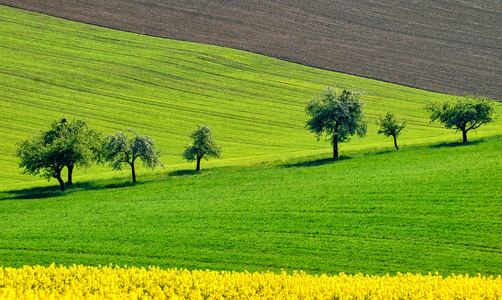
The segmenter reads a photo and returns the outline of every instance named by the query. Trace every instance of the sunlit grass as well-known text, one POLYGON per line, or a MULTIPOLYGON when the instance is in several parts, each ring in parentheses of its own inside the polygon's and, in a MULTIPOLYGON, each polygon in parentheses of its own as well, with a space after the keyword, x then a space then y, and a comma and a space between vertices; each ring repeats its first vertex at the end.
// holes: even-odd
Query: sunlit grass
MULTIPOLYGON (((378 116, 392 111, 398 119, 408 120, 408 126, 397 142, 403 147, 461 140, 460 135, 429 123, 427 113, 422 109, 427 101, 449 98, 447 96, 352 76, 311 68, 258 55, 230 49, 158 38, 123 32, 77 23, 11 8, 0 5, 1 18, 0 25, 1 44, 0 78, 0 138, 2 145, 0 152, 0 189, 30 187, 48 185, 40 178, 21 175, 18 168, 18 159, 14 156, 16 144, 44 129, 54 120, 61 118, 86 118, 91 126, 107 134, 130 128, 154 138, 163 154, 162 160, 169 168, 158 171, 166 173, 191 168, 180 156, 184 146, 189 143, 189 134, 197 124, 207 125, 213 130, 215 139, 223 148, 222 159, 202 163, 202 168, 212 167, 253 165, 259 163, 331 153, 329 143, 317 140, 305 127, 304 103, 328 85, 365 91, 366 112, 370 132, 365 139, 355 138, 340 149, 342 155, 393 149, 391 140, 378 135, 374 122, 378 116)), ((100 167, 87 170, 75 170, 76 182, 95 178, 128 177, 128 172, 117 173, 108 168, 100 167)), ((500 121, 469 135, 471 140, 492 136, 501 132, 502 125, 500 121)), ((147 174, 140 170, 138 180, 147 174)))
POLYGON ((277 165, 248 168, 216 168, 199 173, 180 171, 162 179, 146 180, 133 185, 124 179, 79 182, 62 194, 57 187, 25 189, 0 193, 0 265, 9 266, 64 264, 150 266, 176 268, 247 271, 303 270, 310 274, 336 274, 340 272, 380 275, 399 272, 426 273, 436 271, 445 276, 452 274, 502 275, 502 219, 501 186, 502 140, 495 139, 467 145, 449 144, 342 158, 335 162, 328 159, 290 161, 277 165))

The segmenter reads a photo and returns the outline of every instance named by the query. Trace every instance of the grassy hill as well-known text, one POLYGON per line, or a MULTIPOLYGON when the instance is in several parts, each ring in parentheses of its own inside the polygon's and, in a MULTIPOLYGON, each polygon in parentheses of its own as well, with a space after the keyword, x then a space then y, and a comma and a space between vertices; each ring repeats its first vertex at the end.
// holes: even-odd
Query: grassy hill
POLYGON ((448 96, 303 66, 241 51, 127 33, 68 21, 6 7, 0 6, 1 59, 0 64, 0 161, 0 228, 0 266, 65 264, 105 265, 110 264, 224 270, 272 271, 301 269, 313 274, 422 272, 501 274, 502 258, 501 159, 500 120, 469 135, 471 144, 460 146, 461 135, 430 123, 423 107, 427 101, 445 100, 448 96), (105 133, 132 128, 154 137, 164 154, 162 160, 169 168, 156 173, 140 172, 138 185, 129 184, 129 171, 113 172, 104 167, 76 171, 75 186, 63 193, 37 178, 20 175, 14 155, 16 144, 43 129, 52 121, 61 118, 86 118, 93 127, 105 133), (365 139, 355 138, 340 149, 345 158, 332 163, 330 146, 305 130, 304 102, 328 85, 364 90, 369 131, 365 139), (222 159, 202 163, 204 173, 195 175, 187 170, 196 166, 182 162, 180 155, 195 124, 208 124, 224 150, 222 159), (392 141, 376 134, 375 119, 389 110, 409 124, 399 141, 403 151, 392 151, 392 141))
POLYGON ((502 75, 500 71, 502 60, 502 2, 498 0, 468 1, 444 1, 430 0, 397 2, 388 0, 382 1, 347 0, 327 1, 318 0, 304 1, 263 1, 259 0, 237 1, 218 0, 208 1, 110 0, 106 1, 92 0, 53 0, 49 1, 27 0, 0 0, 0 4, 6 4, 65 18, 138 33, 241 49, 317 67, 388 81, 429 90, 460 95, 466 93, 479 93, 502 101, 502 75))
POLYGON ((452 274, 489 275, 502 274, 502 191, 501 182, 502 142, 500 138, 466 145, 449 144, 358 156, 337 161, 323 160, 283 164, 279 166, 214 171, 200 175, 173 176, 165 179, 131 185, 106 181, 81 183, 64 193, 57 192, 57 187, 14 191, 0 193, 0 265, 9 266, 62 264, 152 266, 175 268, 247 271, 303 270, 311 274, 337 274, 341 272, 380 275, 399 272, 452 274))
MULTIPOLYGON (((199 124, 206 124, 213 129, 215 138, 223 148, 223 159, 203 163, 202 168, 217 166, 246 165, 313 155, 329 157, 330 144, 317 139, 304 128, 305 120, 304 103, 327 85, 363 90, 367 93, 363 98, 370 132, 365 139, 355 138, 350 143, 342 145, 341 155, 392 149, 391 141, 376 134, 375 118, 389 111, 408 121, 407 130, 398 141, 405 146, 460 140, 460 135, 429 123, 427 113, 422 109, 427 101, 447 99, 448 96, 333 72, 316 69, 241 51, 133 34, 77 23, 6 7, 0 6, 2 20, 0 27, 2 54, 0 65, 0 124, 3 128, 0 137, 3 146, 0 152, 0 177, 3 189, 45 184, 35 177, 21 175, 17 166, 19 161, 14 155, 17 143, 46 128, 54 120, 61 118, 86 118, 91 125, 105 134, 130 128, 153 137, 164 154, 162 160, 168 167, 163 173, 194 168, 182 161, 180 154, 189 140, 188 135, 199 124)), ((100 174, 105 178, 116 175, 128 178, 128 172, 116 173, 107 168, 93 168, 87 171, 76 170, 76 180, 89 180, 100 174)), ((470 134, 471 139, 500 135, 502 123, 498 122, 479 130, 478 135, 470 134)))

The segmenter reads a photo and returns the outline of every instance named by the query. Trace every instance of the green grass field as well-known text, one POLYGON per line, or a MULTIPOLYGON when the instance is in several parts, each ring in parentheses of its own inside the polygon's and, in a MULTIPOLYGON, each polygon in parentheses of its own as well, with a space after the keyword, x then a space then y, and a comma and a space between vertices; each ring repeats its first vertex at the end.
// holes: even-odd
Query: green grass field
MULTIPOLYGON (((14 155, 17 143, 48 127, 50 122, 62 118, 86 118, 92 127, 106 134, 130 128, 155 138, 163 155, 162 161, 169 168, 158 171, 164 173, 195 168, 183 161, 180 154, 189 142, 188 134, 199 124, 211 127, 217 140, 223 148, 223 159, 203 162, 202 168, 217 166, 252 165, 260 162, 281 160, 312 155, 330 155, 330 144, 316 139, 305 127, 306 115, 304 111, 304 103, 328 85, 365 90, 366 114, 370 131, 365 139, 355 138, 350 142, 342 145, 341 154, 346 155, 392 149, 392 140, 378 135, 374 122, 378 116, 390 112, 408 122, 407 130, 398 141, 403 147, 461 140, 460 134, 429 123, 427 113, 422 109, 427 101, 444 99, 448 96, 302 66, 241 51, 138 35, 77 23, 6 7, 0 6, 1 59, 0 64, 0 138, 2 145, 0 152, 0 189, 20 188, 47 185, 46 181, 36 177, 21 175, 18 166, 19 161, 14 155)), ((127 173, 112 172, 110 168, 92 168, 88 170, 75 170, 75 181, 84 181, 96 178, 127 177, 127 173)), ((502 121, 470 134, 472 140, 502 133, 502 121)), ((497 103, 497 110, 502 112, 502 105, 497 103)))
MULTIPOLYGON (((469 134, 470 145, 458 145, 462 135, 430 123, 423 108, 428 101, 445 100, 448 96, 311 68, 240 51, 139 35, 86 25, 0 6, 0 141, 2 145, 0 152, 0 265, 9 266, 62 264, 158 266, 197 269, 265 271, 304 270, 311 274, 421 272, 502 274, 501 134, 502 124, 500 120, 469 134), (75 171, 75 185, 63 193, 58 191, 57 183, 19 174, 18 160, 14 155, 17 143, 46 128, 51 121, 62 118, 86 118, 92 126, 105 134, 131 128, 153 137, 163 153, 162 160, 168 167, 152 173, 148 170, 138 171, 139 184, 129 185, 129 170, 114 172, 103 166, 75 171), (331 144, 316 139, 305 127, 304 103, 327 85, 364 90, 369 131, 366 139, 355 138, 341 147, 342 159, 335 162, 327 159, 331 154, 331 144), (222 159, 203 162, 201 175, 191 172, 196 166, 184 162, 180 155, 197 124, 208 124, 224 151, 222 159), (409 124, 398 141, 403 151, 393 151, 392 140, 376 134, 375 118, 390 111, 409 124)), ((502 112, 502 104, 494 103, 498 112, 502 112)))
POLYGON ((0 201, 0 265, 9 266, 63 264, 148 266, 155 265, 164 268, 178 268, 247 271, 303 270, 312 274, 362 273, 379 274, 402 272, 425 273, 437 271, 444 275, 457 274, 502 274, 502 189, 500 185, 502 178, 502 138, 467 145, 447 144, 351 157, 337 161, 321 160, 273 166, 208 172, 198 175, 172 176, 166 179, 140 183, 136 185, 92 183, 78 185, 63 193, 51 188, 4 192, 0 201))

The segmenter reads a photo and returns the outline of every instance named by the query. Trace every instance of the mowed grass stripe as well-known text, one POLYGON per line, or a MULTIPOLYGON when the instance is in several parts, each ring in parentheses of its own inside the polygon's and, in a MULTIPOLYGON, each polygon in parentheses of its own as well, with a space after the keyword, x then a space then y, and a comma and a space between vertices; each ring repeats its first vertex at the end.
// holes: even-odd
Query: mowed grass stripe
MULTIPOLYGON (((50 122, 60 118, 86 118, 90 125, 106 134, 131 128, 153 137, 164 154, 162 161, 169 167, 165 172, 187 168, 180 154, 189 140, 188 136, 197 124, 210 126, 223 149, 223 159, 208 162, 206 166, 227 166, 260 161, 292 158, 331 152, 329 143, 316 141, 316 137, 305 129, 304 103, 328 85, 364 90, 369 128, 369 134, 365 139, 355 138, 350 143, 342 145, 342 154, 384 150, 393 148, 390 140, 376 134, 377 129, 374 120, 388 111, 394 113, 398 119, 407 119, 409 125, 398 143, 402 146, 460 140, 459 135, 428 122, 428 117, 423 108, 427 101, 447 99, 447 96, 307 67, 240 51, 210 46, 163 39, 123 32, 77 23, 2 6, 0 27, 2 56, 0 63, 0 107, 8 107, 0 112, 0 118, 10 132, 0 136, 9 153, 2 152, 1 174, 8 174, 1 187, 44 185, 44 181, 17 173, 14 153, 17 143, 46 128, 50 122)), ((479 130, 472 138, 488 137, 500 133, 502 126, 499 122, 479 130)), ((89 176, 103 172, 103 168, 93 168, 86 171, 89 176)), ((83 171, 76 170, 75 174, 77 182, 83 171)), ((108 172, 111 178, 118 173, 108 172)))

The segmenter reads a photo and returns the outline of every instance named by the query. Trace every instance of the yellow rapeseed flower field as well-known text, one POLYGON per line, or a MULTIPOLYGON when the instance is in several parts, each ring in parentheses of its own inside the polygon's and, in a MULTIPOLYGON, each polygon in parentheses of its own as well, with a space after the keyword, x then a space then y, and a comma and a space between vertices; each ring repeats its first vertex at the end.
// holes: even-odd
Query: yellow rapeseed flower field
POLYGON ((48 267, 38 266, 26 266, 22 268, 0 268, 0 299, 502 299, 502 276, 494 277, 454 275, 445 277, 436 274, 420 275, 397 273, 397 276, 347 275, 342 273, 337 276, 314 276, 301 272, 276 274, 271 272, 255 273, 244 272, 192 271, 176 269, 163 270, 157 267, 144 268, 128 267, 91 267, 79 265, 68 267, 61 266, 57 267, 54 264, 48 267))

